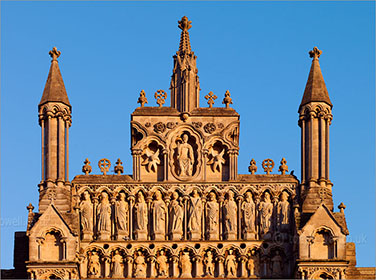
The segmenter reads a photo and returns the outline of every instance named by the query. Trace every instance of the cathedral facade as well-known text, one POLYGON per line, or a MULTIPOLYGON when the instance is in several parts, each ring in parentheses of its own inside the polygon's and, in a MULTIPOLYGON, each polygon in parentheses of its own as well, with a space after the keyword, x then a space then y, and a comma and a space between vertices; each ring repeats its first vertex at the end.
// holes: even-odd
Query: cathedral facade
POLYGON ((345 206, 341 203, 335 212, 332 197, 332 183, 329 176, 329 134, 332 117, 332 106, 319 64, 321 51, 315 47, 309 53, 312 63, 303 97, 299 108, 298 124, 301 130, 301 180, 290 173, 285 158, 276 163, 270 158, 258 163, 251 159, 248 174, 238 174, 237 161, 239 150, 239 114, 231 107, 232 97, 228 90, 224 95, 221 108, 214 106, 217 96, 211 92, 205 95, 208 105, 199 106, 200 86, 195 55, 191 48, 189 37, 190 22, 186 16, 179 21, 181 32, 179 48, 173 58, 173 71, 170 87, 171 106, 166 105, 167 92, 160 90, 154 93, 157 106, 149 106, 145 92, 141 91, 138 100, 139 106, 131 115, 131 149, 133 160, 133 173, 125 176, 120 158, 114 164, 105 158, 97 162, 102 174, 93 176, 90 160, 86 159, 81 174, 69 181, 68 169, 69 151, 69 134, 72 106, 69 101, 57 60, 61 53, 54 47, 50 52, 52 60, 47 82, 39 105, 39 122, 42 132, 42 177, 39 185, 39 203, 37 212, 32 204, 28 206, 28 224, 26 232, 16 232, 14 270, 11 274, 17 278, 43 279, 166 278, 241 278, 254 279, 265 278, 336 279, 374 278, 374 268, 356 268, 355 244, 346 241, 348 231, 344 212, 345 206), (272 173, 275 168, 280 174, 272 173))

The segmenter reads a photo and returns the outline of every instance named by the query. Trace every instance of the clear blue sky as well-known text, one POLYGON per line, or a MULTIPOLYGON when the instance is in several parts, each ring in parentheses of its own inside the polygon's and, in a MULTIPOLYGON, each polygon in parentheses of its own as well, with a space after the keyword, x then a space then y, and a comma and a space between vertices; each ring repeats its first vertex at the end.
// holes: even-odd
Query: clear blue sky
POLYGON ((141 89, 145 89, 150 105, 155 106, 154 92, 160 88, 168 92, 172 66, 172 56, 178 49, 180 32, 176 22, 185 14, 192 22, 190 33, 192 47, 198 57, 198 66, 201 85, 201 106, 207 106, 203 96, 212 90, 219 97, 214 106, 222 106, 221 101, 227 88, 231 92, 235 109, 241 114, 239 173, 246 173, 251 158, 255 158, 259 167, 263 159, 272 158, 278 164, 282 157, 286 157, 288 166, 300 179, 300 130, 297 124, 299 107, 311 63, 308 53, 315 45, 324 52, 319 60, 333 105, 333 120, 330 133, 330 177, 333 183, 334 202, 336 206, 343 201, 347 206, 345 211, 350 232, 349 240, 356 242, 358 266, 375 266, 375 54, 375 2, 105 2, 1 2, 1 268, 12 267, 13 236, 15 231, 25 231, 27 220, 26 204, 38 205, 37 185, 40 181, 40 131, 37 107, 43 91, 50 64, 49 51, 56 45, 62 52, 59 64, 73 110, 73 122, 70 132, 70 177, 80 174, 84 159, 88 157, 92 161, 93 173, 99 173, 96 162, 105 156, 113 162, 120 156, 125 166, 125 172, 131 174, 130 135, 130 114, 138 106, 136 102, 141 89))

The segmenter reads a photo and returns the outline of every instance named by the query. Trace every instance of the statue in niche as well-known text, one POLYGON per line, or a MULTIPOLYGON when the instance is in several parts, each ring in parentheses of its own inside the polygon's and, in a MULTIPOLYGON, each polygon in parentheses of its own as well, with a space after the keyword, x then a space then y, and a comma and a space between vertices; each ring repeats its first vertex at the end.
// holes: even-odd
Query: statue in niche
POLYGON ((161 250, 159 253, 158 257, 156 259, 156 263, 158 275, 158 277, 168 277, 168 260, 166 255, 165 254, 164 250, 161 250))
POLYGON ((153 221, 153 225, 154 239, 157 240, 164 239, 165 235, 166 224, 166 220, 167 208, 165 203, 162 198, 162 193, 158 189, 155 193, 155 199, 152 204, 153 221))
POLYGON ((123 257, 120 255, 118 250, 116 250, 112 258, 112 277, 118 278, 122 278, 124 277, 123 272, 122 266, 121 265, 123 261, 123 257))
POLYGON ((232 278, 236 277, 237 275, 237 264, 236 257, 233 253, 233 250, 230 249, 224 263, 226 269, 226 273, 227 277, 232 278))
POLYGON ((255 231, 255 217, 256 213, 255 204, 253 201, 251 192, 246 192, 245 196, 245 200, 242 204, 242 215, 245 236, 247 240, 248 234, 249 233, 254 233, 255 231))
POLYGON ((146 278, 146 268, 145 257, 143 256, 141 251, 136 252, 136 256, 134 262, 134 277, 139 278, 146 278))
POLYGON ((194 160, 194 154, 192 146, 188 143, 189 138, 187 134, 183 134, 182 137, 182 143, 178 142, 178 150, 177 157, 179 166, 178 175, 184 177, 188 176, 192 176, 194 160))
POLYGON ((102 192, 101 197, 101 201, 97 208, 97 215, 98 219, 97 226, 98 231, 102 236, 103 234, 101 233, 109 234, 111 231, 111 205, 108 198, 108 194, 106 192, 102 192))
POLYGON ((228 193, 228 199, 225 201, 223 211, 224 209, 225 232, 227 236, 227 239, 234 239, 236 238, 237 230, 237 205, 235 201, 234 200, 234 194, 231 190, 228 193))
POLYGON ((215 152, 214 148, 212 146, 210 150, 211 158, 207 163, 207 164, 212 166, 213 173, 214 172, 219 171, 217 172, 222 172, 222 167, 225 163, 225 159, 223 158, 225 150, 224 147, 221 152, 215 152))
POLYGON ((95 251, 91 251, 93 252, 89 252, 88 269, 88 275, 94 278, 96 278, 100 277, 100 259, 98 253, 95 251))
POLYGON ((283 260, 281 256, 280 255, 279 250, 275 251, 275 255, 271 260, 272 276, 275 277, 281 278, 283 275, 282 271, 283 269, 283 260))
POLYGON ((290 208, 290 203, 289 205, 288 198, 289 196, 287 192, 283 191, 281 195, 281 200, 282 201, 278 202, 277 209, 277 221, 278 227, 280 231, 284 231, 289 229, 290 208))
POLYGON ((144 156, 145 155, 147 156, 141 164, 146 166, 147 171, 150 172, 157 172, 157 165, 161 164, 160 163, 159 154, 160 152, 158 148, 156 152, 151 151, 148 147, 145 150, 144 156))
POLYGON ((116 222, 117 228, 119 232, 123 232, 126 237, 128 237, 128 232, 129 226, 128 228, 129 218, 129 208, 128 204, 125 199, 126 197, 125 193, 121 192, 120 194, 119 192, 119 198, 115 206, 115 212, 116 222))
POLYGON ((92 232, 93 230, 93 206, 91 200, 90 194, 87 190, 83 194, 83 199, 80 204, 81 220, 81 224, 83 232, 84 231, 88 231, 92 232))
POLYGON ((214 273, 215 267, 214 265, 212 252, 209 250, 206 255, 203 261, 205 266, 205 272, 207 276, 209 276, 214 277, 214 273))
POLYGON ((253 257, 250 253, 249 256, 247 263, 247 268, 249 272, 249 276, 251 276, 255 275, 255 262, 253 257))
POLYGON ((184 214, 184 210, 179 201, 179 195, 176 191, 172 193, 172 199, 169 206, 170 208, 170 231, 174 238, 174 233, 181 237, 183 231, 182 227, 182 223, 184 214))
POLYGON ((192 193, 192 197, 190 197, 189 216, 189 220, 188 229, 191 235, 192 240, 193 239, 197 239, 201 237, 201 235, 202 215, 203 207, 201 198, 197 190, 195 188, 192 193))
POLYGON ((191 274, 192 269, 192 265, 190 259, 189 252, 182 252, 182 254, 180 256, 179 266, 181 270, 180 278, 192 278, 192 272, 191 274))
POLYGON ((218 239, 218 228, 219 210, 219 206, 217 202, 215 193, 211 192, 209 195, 209 201, 207 202, 206 209, 206 219, 207 217, 206 226, 209 240, 210 239, 218 239))
POLYGON ((260 219, 260 230, 261 234, 267 234, 271 229, 272 221, 273 205, 271 202, 270 198, 270 194, 267 192, 265 192, 263 201, 261 202, 259 207, 260 219))
POLYGON ((134 207, 135 215, 135 232, 137 233, 142 232, 146 232, 147 230, 148 214, 147 205, 145 201, 144 196, 142 192, 138 192, 137 197, 137 201, 134 207))

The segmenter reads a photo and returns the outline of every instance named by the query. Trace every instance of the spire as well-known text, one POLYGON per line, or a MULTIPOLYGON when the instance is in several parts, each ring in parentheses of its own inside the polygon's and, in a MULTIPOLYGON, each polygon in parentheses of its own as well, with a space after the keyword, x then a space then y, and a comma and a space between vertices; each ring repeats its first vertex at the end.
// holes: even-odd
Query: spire
POLYGON ((190 53, 191 51, 190 40, 188 30, 192 27, 191 25, 192 21, 189 21, 187 17, 185 16, 184 16, 181 21, 178 21, 179 25, 178 27, 182 30, 180 41, 179 50, 179 52, 185 52, 190 53))
POLYGON ((332 104, 330 100, 329 96, 323 77, 320 67, 319 62, 319 58, 322 52, 322 51, 315 47, 309 53, 310 57, 313 58, 311 67, 308 79, 300 107, 308 103, 313 102, 324 102, 332 107, 332 104))
POLYGON ((51 65, 47 80, 39 106, 40 106, 48 102, 60 102, 71 107, 66 91, 65 87, 60 71, 58 64, 57 58, 60 56, 61 52, 60 53, 55 46, 49 53, 52 58, 51 65))
POLYGON ((191 27, 191 23, 185 15, 179 22, 178 26, 182 31, 180 40, 179 49, 174 56, 174 65, 170 88, 171 92, 171 107, 176 109, 181 112, 189 112, 198 107, 199 107, 199 94, 200 88, 199 83, 198 72, 196 64, 196 57, 191 49, 189 35, 188 31, 191 27))

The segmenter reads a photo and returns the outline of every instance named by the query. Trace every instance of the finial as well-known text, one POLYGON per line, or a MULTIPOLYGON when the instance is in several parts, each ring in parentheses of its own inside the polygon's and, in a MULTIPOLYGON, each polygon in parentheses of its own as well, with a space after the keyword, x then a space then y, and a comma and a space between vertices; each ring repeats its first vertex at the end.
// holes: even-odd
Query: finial
POLYGON ((282 158, 281 162, 280 163, 281 165, 279 166, 279 170, 277 171, 281 172, 281 175, 285 175, 286 172, 288 172, 288 166, 286 164, 287 162, 285 158, 282 158))
POLYGON ((141 107, 144 107, 144 104, 147 103, 148 103, 146 96, 146 94, 144 90, 141 90, 140 95, 138 99, 137 103, 140 103, 141 107))
POLYGON ((104 158, 102 159, 98 162, 98 166, 103 174, 104 175, 106 175, 109 170, 109 169, 111 166, 111 162, 107 159, 104 158))
POLYGON ((167 94, 166 92, 162 90, 157 90, 159 91, 155 92, 154 96, 157 100, 157 105, 158 103, 159 107, 162 107, 165 102, 166 97, 167 99, 167 94))
POLYGON ((343 203, 342 201, 338 207, 339 208, 341 213, 344 213, 344 210, 346 207, 343 203))
POLYGON ((265 159, 264 161, 263 159, 262 166, 264 170, 265 173, 269 175, 272 170, 274 166, 274 161, 271 159, 265 159))
POLYGON ((205 99, 209 100, 208 101, 207 103, 209 104, 209 108, 212 108, 214 103, 214 100, 218 99, 217 98, 217 96, 213 94, 214 93, 210 91, 205 97, 205 99))
POLYGON ((29 205, 25 208, 30 212, 28 213, 32 213, 33 209, 34 211, 34 207, 30 202, 29 205))
POLYGON ((56 47, 52 47, 54 48, 49 52, 49 54, 52 58, 52 61, 57 61, 57 58, 61 55, 61 51, 58 51, 56 47))
POLYGON ((86 175, 90 175, 88 174, 92 172, 92 167, 90 166, 90 162, 87 157, 84 162, 85 165, 82 168, 82 172, 86 175))
POLYGON ((256 162, 252 157, 252 160, 250 162, 250 167, 249 165, 248 169, 251 174, 255 174, 256 171, 257 173, 257 169, 256 162))
POLYGON ((318 59, 322 53, 323 52, 316 47, 314 47, 313 50, 309 51, 309 54, 312 59, 313 57, 313 60, 318 60, 318 59))
POLYGON ((122 174, 124 172, 123 169, 122 162, 119 157, 116 162, 116 165, 114 169, 115 173, 118 175, 122 174))
POLYGON ((180 21, 178 21, 179 25, 178 26, 181 30, 186 31, 187 31, 192 27, 191 25, 192 21, 189 21, 187 17, 185 16, 184 15, 180 21))
POLYGON ((222 104, 225 104, 226 108, 229 108, 229 105, 232 104, 233 104, 230 92, 229 91, 228 89, 225 93, 225 98, 223 100, 222 104))

